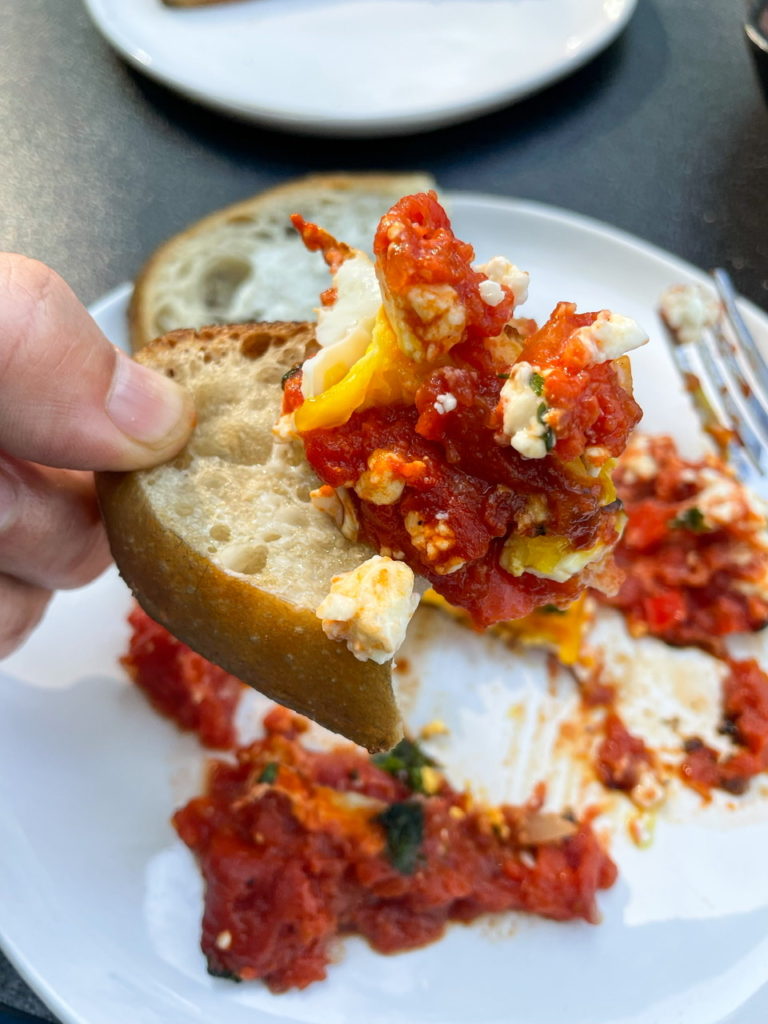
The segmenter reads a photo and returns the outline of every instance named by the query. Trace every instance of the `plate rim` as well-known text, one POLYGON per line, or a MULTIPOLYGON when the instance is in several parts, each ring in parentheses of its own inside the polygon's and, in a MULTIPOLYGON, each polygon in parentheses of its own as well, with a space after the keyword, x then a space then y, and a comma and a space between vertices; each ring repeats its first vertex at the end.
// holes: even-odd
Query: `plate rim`
MULTIPOLYGON (((708 280, 706 273, 694 264, 638 236, 593 217, 543 202, 489 193, 447 189, 444 194, 449 203, 486 210, 498 210, 525 215, 608 239, 628 250, 665 264, 673 274, 681 274, 693 279, 708 280)), ((0 947, 8 960, 41 1001, 65 1024, 99 1024, 93 1017, 85 1017, 47 981, 42 971, 8 934, 0 915, 0 947)), ((99 316, 128 299, 133 287, 132 282, 122 282, 105 293, 87 307, 93 316, 99 316)), ((755 321, 768 331, 768 312, 744 298, 740 303, 755 321)), ((752 994, 751 998, 768 991, 765 987, 752 994)), ((256 1024, 259 1011, 254 1010, 253 1020, 256 1024)))
POLYGON ((132 68, 192 101, 226 114, 281 130, 320 136, 359 137, 416 133, 459 123, 513 104, 577 71, 614 42, 624 31, 637 7, 638 0, 613 0, 612 6, 621 5, 616 16, 610 17, 606 12, 603 28, 577 50, 529 78, 470 101, 452 103, 413 113, 383 113, 364 118, 359 116, 340 117, 329 114, 323 117, 289 107, 282 108, 244 102, 222 91, 201 88, 194 82, 177 76, 157 66, 148 54, 139 48, 112 23, 108 7, 111 0, 82 0, 97 30, 132 68))

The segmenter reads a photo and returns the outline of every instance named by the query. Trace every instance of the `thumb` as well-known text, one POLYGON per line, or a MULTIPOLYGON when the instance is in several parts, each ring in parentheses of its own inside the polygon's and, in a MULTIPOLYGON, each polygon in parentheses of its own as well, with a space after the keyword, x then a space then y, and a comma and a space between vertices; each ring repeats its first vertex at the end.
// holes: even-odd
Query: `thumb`
POLYGON ((111 345, 64 281, 45 265, 18 255, 0 254, 0 449, 22 459, 70 469, 117 470, 143 468, 169 459, 182 447, 192 429, 194 414, 189 398, 175 382, 135 362, 111 345))

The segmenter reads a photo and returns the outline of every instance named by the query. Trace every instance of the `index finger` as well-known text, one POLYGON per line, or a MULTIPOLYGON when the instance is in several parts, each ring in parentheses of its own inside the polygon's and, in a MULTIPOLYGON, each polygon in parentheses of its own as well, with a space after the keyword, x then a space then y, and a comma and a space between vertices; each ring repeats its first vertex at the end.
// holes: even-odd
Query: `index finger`
POLYGON ((172 381, 137 363, 111 345, 65 282, 45 265, 19 256, 0 253, 0 448, 17 457, 57 467, 99 470, 140 469, 166 460, 178 452, 190 433, 194 414, 186 394, 172 381))

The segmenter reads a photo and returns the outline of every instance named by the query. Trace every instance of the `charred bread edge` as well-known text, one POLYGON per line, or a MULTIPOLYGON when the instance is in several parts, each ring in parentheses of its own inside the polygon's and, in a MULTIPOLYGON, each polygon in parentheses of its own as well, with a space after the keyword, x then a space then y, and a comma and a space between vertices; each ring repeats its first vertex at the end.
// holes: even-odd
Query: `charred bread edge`
MULTIPOLYGON (((357 660, 342 644, 328 640, 313 609, 295 605, 261 589, 248 578, 224 570, 194 550, 181 536, 165 527, 149 503, 141 484, 141 472, 101 472, 96 475, 97 492, 114 558, 121 575, 144 610, 194 650, 274 700, 374 751, 390 749, 402 737, 402 724, 392 688, 391 661, 383 665, 357 660)), ((201 339, 229 328, 202 329, 198 331, 178 330, 158 340, 157 344, 170 344, 195 336, 201 339)))

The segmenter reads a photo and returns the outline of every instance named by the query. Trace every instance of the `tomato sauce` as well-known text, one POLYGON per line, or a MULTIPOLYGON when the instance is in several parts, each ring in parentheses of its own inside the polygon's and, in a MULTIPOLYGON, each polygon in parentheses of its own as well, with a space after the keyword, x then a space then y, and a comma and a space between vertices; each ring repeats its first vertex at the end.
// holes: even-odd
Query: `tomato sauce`
POLYGON ((641 782, 642 777, 653 765, 652 755, 642 740, 629 732, 618 714, 611 710, 607 715, 604 725, 604 737, 597 751, 595 765, 597 774, 602 784, 609 788, 630 792, 641 782))
POLYGON ((216 749, 231 749, 237 740, 233 716, 246 685, 242 682, 197 654, 153 620, 140 607, 135 606, 128 618, 132 631, 128 652, 120 661, 128 674, 156 711, 175 722, 182 730, 195 732, 205 746, 216 749))
MULTIPOLYGON (((508 284, 499 284, 473 265, 474 249, 454 235, 445 212, 433 193, 404 197, 382 218, 374 240, 377 275, 399 355, 380 365, 380 376, 393 375, 396 399, 355 397, 356 405, 344 410, 345 421, 301 431, 308 462, 327 486, 347 489, 361 525, 362 538, 382 553, 404 560, 443 597, 466 610, 479 628, 523 616, 545 603, 565 608, 590 582, 615 588, 615 573, 595 555, 592 575, 577 570, 564 582, 557 582, 551 570, 508 572, 499 562, 506 539, 548 536, 561 539, 567 550, 609 552, 616 542, 619 506, 599 468, 622 451, 641 414, 621 362, 595 361, 595 352, 578 339, 578 331, 593 324, 598 313, 577 314, 574 304, 561 302, 539 330, 528 320, 518 330, 511 321, 516 296, 508 284), (526 407, 538 395, 541 457, 521 454, 504 432, 504 400, 526 407), (362 484, 381 452, 390 460, 391 493, 373 495, 362 484), (502 390, 516 361, 535 367, 531 392, 502 397, 502 390), (482 285, 495 290, 495 302, 483 297, 482 285), (407 352, 407 371, 400 365, 407 352)), ((309 248, 322 249, 332 266, 345 256, 330 236, 299 218, 295 221, 309 248)), ((285 381, 283 413, 293 413, 304 403, 300 373, 285 381)), ((536 570, 536 555, 522 566, 536 570)))
POLYGON ((729 673, 723 684, 723 732, 730 736, 739 749, 725 758, 695 737, 686 742, 686 757, 681 767, 681 776, 684 781, 703 795, 708 795, 712 788, 720 788, 735 794, 741 794, 747 789, 750 779, 768 769, 768 677, 755 660, 729 661, 729 673))
POLYGON ((675 645, 697 645, 718 655, 724 654, 722 638, 728 634, 758 630, 768 624, 768 553, 765 540, 765 523, 750 504, 742 488, 740 493, 717 459, 693 461, 681 458, 671 437, 643 438, 640 459, 649 460, 647 472, 637 472, 633 467, 640 464, 637 448, 630 448, 615 474, 617 490, 628 516, 627 528, 615 552, 616 564, 625 571, 625 580, 616 597, 594 596, 622 610, 634 635, 649 633, 675 645), (698 505, 705 503, 705 489, 719 480, 731 488, 729 518, 711 521, 698 505))
POLYGON ((587 822, 539 813, 539 806, 486 808, 474 803, 469 793, 456 791, 416 746, 405 741, 389 754, 371 758, 350 745, 327 752, 311 751, 300 744, 306 721, 280 707, 265 718, 265 738, 237 751, 235 764, 216 760, 210 764, 206 792, 175 813, 173 825, 199 860, 206 886, 202 944, 212 974, 240 980, 262 979, 274 993, 305 986, 325 976, 337 935, 360 933, 378 952, 391 953, 416 948, 439 938, 450 921, 468 922, 485 913, 521 910, 559 920, 597 921, 596 892, 613 884, 617 870, 587 822))

